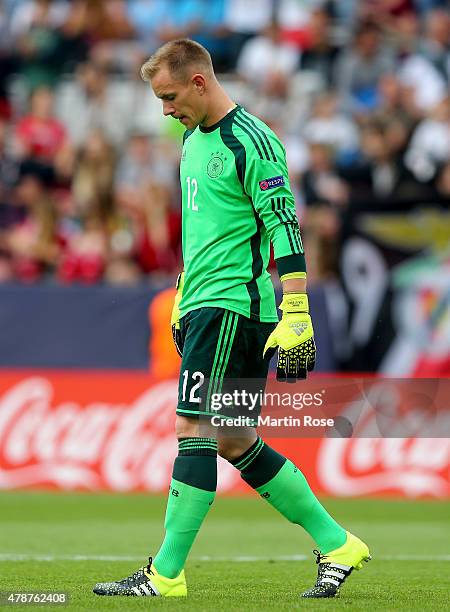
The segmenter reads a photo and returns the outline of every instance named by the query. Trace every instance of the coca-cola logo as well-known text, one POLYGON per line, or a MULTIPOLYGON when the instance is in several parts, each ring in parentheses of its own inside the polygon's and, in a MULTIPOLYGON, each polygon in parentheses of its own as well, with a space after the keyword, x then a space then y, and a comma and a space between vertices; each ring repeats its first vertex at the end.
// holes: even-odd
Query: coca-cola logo
MULTIPOLYGON (((155 384, 130 377, 125 384, 127 401, 101 401, 95 398, 116 397, 112 392, 104 393, 110 384, 108 377, 89 385, 88 392, 78 392, 86 382, 82 375, 72 375, 68 384, 51 374, 44 376, 14 377, 17 382, 11 383, 11 377, 5 377, 8 387, 0 398, 0 487, 5 489, 38 486, 49 486, 66 489, 133 491, 138 490, 167 491, 176 450, 174 423, 177 394, 177 382, 172 380, 155 384), (132 388, 145 389, 136 393, 132 388)), ((438 497, 449 496, 450 441, 446 438, 416 437, 411 433, 401 437, 395 402, 399 385, 390 394, 375 381, 364 396, 371 408, 366 410, 360 401, 349 402, 340 414, 353 424, 351 439, 333 438, 318 440, 303 440, 297 463, 301 468, 307 448, 315 467, 310 484, 329 494, 345 496, 385 493, 397 493, 409 496, 428 495, 438 497)), ((243 490, 239 472, 226 461, 220 460, 219 473, 219 491, 243 490)), ((425 423, 415 417, 411 432, 418 423, 422 429, 425 423)), ((435 420, 439 430, 443 430, 443 420, 435 420)), ((436 412, 436 419, 442 419, 447 413, 436 412)), ((286 448, 279 444, 278 450, 285 454, 286 448)))
MULTIPOLYGON (((73 400, 55 404, 53 383, 46 377, 28 377, 9 389, 0 399, 0 488, 15 488, 40 485, 52 485, 60 488, 109 489, 120 491, 143 490, 161 491, 167 489, 177 446, 174 430, 175 409, 177 398, 177 382, 172 380, 152 385, 129 404, 117 404, 95 401, 84 405, 73 400)), ((220 485, 223 491, 232 488, 240 474, 225 463, 221 472, 220 485)))
POLYGON ((400 423, 400 412, 396 413, 398 398, 394 392, 387 411, 385 383, 374 383, 363 400, 374 409, 365 410, 360 401, 351 402, 341 414, 350 422, 356 424, 350 438, 337 438, 323 439, 319 447, 317 461, 317 471, 320 484, 328 493, 343 496, 351 496, 381 493, 400 493, 410 497, 426 495, 437 497, 446 497, 450 495, 449 473, 450 465, 450 439, 442 437, 388 437, 374 436, 374 432, 389 428, 396 436, 396 417, 400 423), (382 411, 378 409, 381 396, 384 402, 382 411))

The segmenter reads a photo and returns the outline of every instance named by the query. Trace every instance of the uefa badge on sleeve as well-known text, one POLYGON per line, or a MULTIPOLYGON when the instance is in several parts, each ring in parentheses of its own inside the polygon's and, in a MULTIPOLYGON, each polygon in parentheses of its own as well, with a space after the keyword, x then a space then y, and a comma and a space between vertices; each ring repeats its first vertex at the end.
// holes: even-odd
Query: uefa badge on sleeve
POLYGON ((280 175, 275 177, 270 178, 259 181, 259 186, 261 191, 265 191, 279 187, 284 186, 285 184, 284 176, 280 175))

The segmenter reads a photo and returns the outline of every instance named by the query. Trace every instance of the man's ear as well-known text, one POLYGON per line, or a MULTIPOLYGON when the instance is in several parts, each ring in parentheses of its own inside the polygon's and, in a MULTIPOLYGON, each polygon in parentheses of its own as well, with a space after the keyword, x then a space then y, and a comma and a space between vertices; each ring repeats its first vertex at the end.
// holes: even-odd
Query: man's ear
POLYGON ((206 88, 206 80, 204 76, 199 73, 192 76, 192 82, 194 86, 197 90, 200 95, 204 95, 206 88))

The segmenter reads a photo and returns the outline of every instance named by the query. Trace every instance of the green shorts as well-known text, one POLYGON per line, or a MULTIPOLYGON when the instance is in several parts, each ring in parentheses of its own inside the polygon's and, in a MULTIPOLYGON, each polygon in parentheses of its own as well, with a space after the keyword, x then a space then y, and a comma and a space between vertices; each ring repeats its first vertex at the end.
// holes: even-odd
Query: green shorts
POLYGON ((263 349, 270 334, 274 329, 277 323, 264 323, 255 321, 234 312, 220 308, 205 307, 188 312, 180 321, 180 329, 183 346, 183 354, 179 378, 177 415, 194 417, 205 414, 215 414, 210 407, 211 393, 223 393, 228 381, 244 380, 265 381, 268 375, 269 359, 263 357, 263 349))

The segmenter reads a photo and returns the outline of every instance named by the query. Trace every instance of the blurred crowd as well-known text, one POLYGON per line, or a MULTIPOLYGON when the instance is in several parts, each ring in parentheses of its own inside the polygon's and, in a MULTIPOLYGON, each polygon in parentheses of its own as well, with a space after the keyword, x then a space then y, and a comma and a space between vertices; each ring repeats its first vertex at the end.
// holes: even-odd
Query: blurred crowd
POLYGON ((89 283, 133 284, 155 275, 173 274, 181 264, 179 184, 180 126, 171 119, 162 120, 159 104, 139 77, 140 65, 162 42, 187 35, 208 47, 220 78, 234 99, 270 124, 286 145, 291 184, 295 192, 311 277, 321 279, 334 275, 342 212, 366 204, 384 209, 396 201, 450 200, 450 12, 445 0, 70 0, 0 0, 0 283, 13 280, 30 283, 52 277, 62 283, 89 283))

